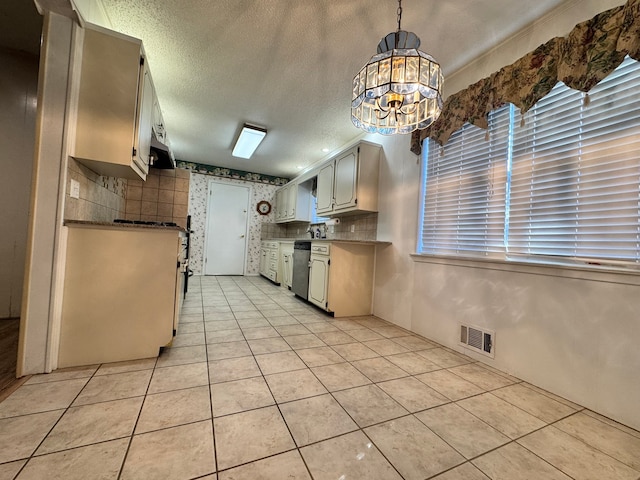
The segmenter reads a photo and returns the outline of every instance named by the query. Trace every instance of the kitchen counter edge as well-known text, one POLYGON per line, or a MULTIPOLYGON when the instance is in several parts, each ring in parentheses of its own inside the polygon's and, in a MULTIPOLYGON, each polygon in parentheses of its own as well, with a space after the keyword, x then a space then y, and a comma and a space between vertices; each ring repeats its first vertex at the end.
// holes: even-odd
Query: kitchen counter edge
POLYGON ((336 243, 347 243, 369 245, 374 245, 387 246, 392 244, 392 242, 385 241, 371 240, 360 240, 338 239, 326 239, 293 238, 272 238, 260 240, 263 241, 284 242, 307 241, 313 242, 336 243))
POLYGON ((116 229, 128 229, 137 228, 157 230, 172 230, 180 232, 186 232, 186 229, 179 226, 173 226, 151 225, 139 224, 121 223, 101 221, 93 221, 71 220, 64 220, 63 225, 69 227, 104 227, 116 229))

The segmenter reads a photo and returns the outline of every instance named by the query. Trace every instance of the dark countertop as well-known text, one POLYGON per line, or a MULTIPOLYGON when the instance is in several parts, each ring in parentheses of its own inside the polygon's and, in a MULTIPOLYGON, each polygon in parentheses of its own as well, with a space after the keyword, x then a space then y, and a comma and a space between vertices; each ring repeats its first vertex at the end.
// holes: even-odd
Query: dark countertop
POLYGON ((64 220, 64 225, 68 227, 84 226, 85 227, 104 227, 116 229, 138 229, 169 230, 174 230, 180 232, 186 232, 186 230, 179 226, 174 226, 152 225, 141 224, 121 223, 101 221, 92 221, 70 220, 64 220))

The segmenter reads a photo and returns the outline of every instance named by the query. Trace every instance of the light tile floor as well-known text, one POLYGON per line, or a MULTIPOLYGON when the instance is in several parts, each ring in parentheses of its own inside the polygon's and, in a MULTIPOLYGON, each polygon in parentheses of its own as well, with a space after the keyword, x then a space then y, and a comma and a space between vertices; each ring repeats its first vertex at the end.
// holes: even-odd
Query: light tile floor
POLYGON ((174 344, 155 359, 62 370, 32 377, 0 405, 0 480, 97 479, 336 480, 340 479, 471 480, 559 479, 636 480, 640 479, 640 433, 372 316, 335 320, 259 277, 192 277, 174 344))

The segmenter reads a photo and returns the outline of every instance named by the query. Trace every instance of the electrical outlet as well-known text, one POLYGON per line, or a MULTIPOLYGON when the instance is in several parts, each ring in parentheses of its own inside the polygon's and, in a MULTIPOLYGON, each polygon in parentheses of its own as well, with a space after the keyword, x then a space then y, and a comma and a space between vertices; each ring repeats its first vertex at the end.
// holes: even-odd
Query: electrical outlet
POLYGON ((70 197, 72 198, 79 199, 80 191, 80 186, 79 182, 73 179, 71 179, 70 184, 70 197))
POLYGON ((354 233, 355 231, 355 224, 351 224, 350 229, 351 233, 354 233))

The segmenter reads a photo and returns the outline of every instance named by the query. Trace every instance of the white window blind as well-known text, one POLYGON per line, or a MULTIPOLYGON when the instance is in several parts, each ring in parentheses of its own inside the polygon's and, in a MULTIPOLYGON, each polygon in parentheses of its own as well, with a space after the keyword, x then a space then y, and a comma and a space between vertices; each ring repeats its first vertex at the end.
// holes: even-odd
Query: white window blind
POLYGON ((516 115, 514 126, 513 159, 508 228, 508 252, 518 254, 632 261, 639 261, 640 216, 639 212, 640 190, 640 119, 632 106, 640 101, 640 69, 637 62, 627 59, 616 71, 589 92, 590 104, 585 104, 584 95, 560 83, 524 116, 524 126, 520 126, 520 114, 516 115))
POLYGON ((618 69, 592 89, 587 103, 584 94, 559 84, 522 117, 513 106, 504 107, 490 114, 489 141, 484 130, 467 125, 453 135, 444 148, 431 141, 424 142, 423 218, 418 251, 426 253, 496 255, 556 262, 559 258, 591 262, 640 262, 640 116, 636 113, 640 100, 640 63, 627 58, 618 69))
POLYGON ((424 217, 422 228, 420 250, 429 253, 459 253, 463 254, 504 252, 504 228, 505 194, 510 107, 506 106, 492 113, 489 118, 490 128, 489 140, 486 139, 487 131, 468 124, 452 135, 445 147, 441 147, 432 141, 425 142, 425 155, 426 161, 423 211, 424 217))

